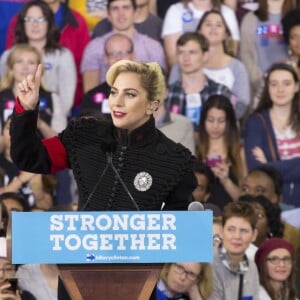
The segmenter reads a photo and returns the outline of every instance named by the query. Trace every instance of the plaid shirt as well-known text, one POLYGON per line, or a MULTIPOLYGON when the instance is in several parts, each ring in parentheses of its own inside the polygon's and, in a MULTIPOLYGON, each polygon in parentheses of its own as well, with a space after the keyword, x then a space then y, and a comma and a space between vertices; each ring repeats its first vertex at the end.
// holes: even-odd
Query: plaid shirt
POLYGON ((181 81, 177 81, 169 86, 169 91, 168 96, 166 100, 168 110, 171 112, 184 115, 189 118, 192 122, 194 126, 194 130, 197 131, 200 119, 201 108, 201 104, 207 101, 209 97, 213 95, 220 94, 225 96, 231 100, 233 96, 231 92, 227 87, 216 82, 206 77, 206 81, 203 89, 199 92, 201 101, 200 105, 198 107, 194 107, 192 111, 188 109, 187 110, 186 99, 187 94, 184 91, 181 81))

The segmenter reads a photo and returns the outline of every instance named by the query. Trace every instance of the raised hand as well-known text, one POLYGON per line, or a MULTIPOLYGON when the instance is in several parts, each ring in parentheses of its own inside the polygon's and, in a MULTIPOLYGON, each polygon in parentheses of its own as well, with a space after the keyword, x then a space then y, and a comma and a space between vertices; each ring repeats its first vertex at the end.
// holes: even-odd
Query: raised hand
POLYGON ((22 82, 18 84, 18 96, 20 103, 25 110, 31 110, 35 109, 39 99, 39 92, 43 68, 42 64, 39 64, 35 73, 35 74, 31 75, 31 74, 26 77, 22 82))

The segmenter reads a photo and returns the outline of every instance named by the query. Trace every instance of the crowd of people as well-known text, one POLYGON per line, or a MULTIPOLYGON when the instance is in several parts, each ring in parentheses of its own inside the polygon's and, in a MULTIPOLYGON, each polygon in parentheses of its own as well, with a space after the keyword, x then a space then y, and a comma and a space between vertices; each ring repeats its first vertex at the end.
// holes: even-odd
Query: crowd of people
MULTIPOLYGON (((3 18, 0 42, 0 203, 1 210, 0 237, 5 237, 11 211, 90 210, 186 210, 190 202, 198 201, 213 212, 213 262, 175 262, 164 266, 151 299, 230 300, 234 299, 273 300, 295 300, 300 298, 300 225, 295 213, 300 210, 300 7, 296 0, 130 0, 77 1, 49 0, 25 0, 9 6, 0 0, 0 11, 7 10, 3 18), (115 163, 118 174, 110 171, 103 177, 108 158, 115 163)), ((53 300, 58 298, 58 268, 54 265, 30 265, 14 266, 0 250, 0 299, 30 299, 53 300), (5 298, 11 283, 6 278, 18 277, 18 292, 5 298)))

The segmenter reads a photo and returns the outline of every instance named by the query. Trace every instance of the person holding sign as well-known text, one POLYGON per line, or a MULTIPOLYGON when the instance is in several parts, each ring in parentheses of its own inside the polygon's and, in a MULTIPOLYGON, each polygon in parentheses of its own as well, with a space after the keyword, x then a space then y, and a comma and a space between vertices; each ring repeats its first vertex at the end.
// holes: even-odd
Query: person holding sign
POLYGON ((29 75, 18 87, 19 91, 12 119, 11 130, 11 153, 14 161, 20 169, 32 172, 48 174, 53 173, 65 168, 72 168, 78 185, 79 195, 79 210, 89 210, 93 211, 104 210, 161 210, 186 210, 193 191, 197 184, 193 170, 194 157, 185 147, 172 141, 162 134, 155 126, 153 112, 157 110, 165 90, 164 78, 160 66, 156 63, 144 63, 122 60, 109 67, 106 79, 111 89, 109 100, 112 121, 100 120, 93 117, 83 117, 71 120, 67 128, 56 137, 50 139, 40 140, 36 134, 36 126, 38 114, 38 94, 42 70, 41 64, 34 75, 29 75))

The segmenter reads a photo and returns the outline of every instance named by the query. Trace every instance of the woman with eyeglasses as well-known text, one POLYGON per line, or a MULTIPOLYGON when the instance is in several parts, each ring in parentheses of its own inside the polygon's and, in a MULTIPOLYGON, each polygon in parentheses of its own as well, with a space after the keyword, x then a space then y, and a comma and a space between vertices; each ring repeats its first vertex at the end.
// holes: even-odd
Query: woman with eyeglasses
POLYGON ((174 263, 170 264, 165 264, 162 270, 161 275, 151 299, 160 300, 174 299, 181 300, 204 300, 208 298, 212 291, 212 274, 210 266, 208 263, 174 263))
MULTIPOLYGON (((1 253, 0 260, 0 299, 11 300, 34 300, 36 299, 31 293, 26 290, 21 289, 18 284, 18 280, 16 276, 16 265, 12 264, 10 260, 5 256, 1 253)), ((0 244, 0 248, 6 247, 6 243, 5 240, 1 240, 0 244)))
POLYGON ((260 300, 296 300, 295 275, 295 267, 293 262, 295 255, 293 246, 285 240, 280 238, 271 238, 273 239, 266 240, 260 247, 256 253, 255 257, 255 261, 258 268, 260 280, 260 290, 259 294, 260 300))
MULTIPOLYGON (((53 92, 55 92, 60 96, 61 104, 65 117, 68 116, 73 104, 76 85, 76 67, 72 53, 67 48, 59 46, 59 39, 60 35, 59 30, 56 26, 52 12, 47 3, 37 0, 30 1, 23 6, 18 16, 15 31, 15 44, 26 43, 34 47, 39 51, 43 58, 44 63, 45 79, 46 86, 53 92)), ((10 50, 9 48, 1 55, 0 66, 1 75, 5 74, 6 67, 6 63, 10 50)))

